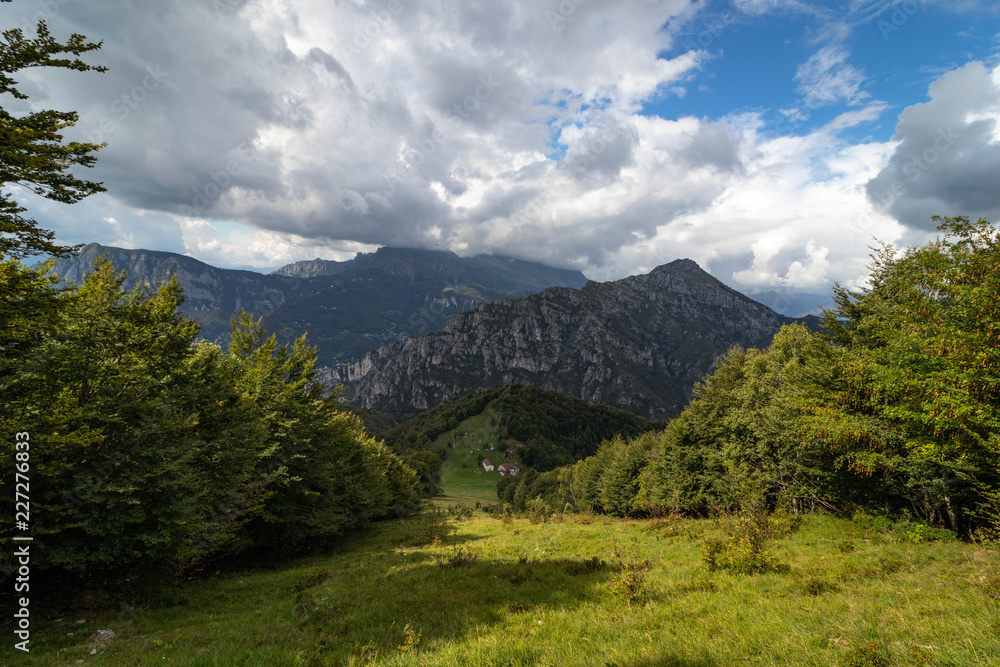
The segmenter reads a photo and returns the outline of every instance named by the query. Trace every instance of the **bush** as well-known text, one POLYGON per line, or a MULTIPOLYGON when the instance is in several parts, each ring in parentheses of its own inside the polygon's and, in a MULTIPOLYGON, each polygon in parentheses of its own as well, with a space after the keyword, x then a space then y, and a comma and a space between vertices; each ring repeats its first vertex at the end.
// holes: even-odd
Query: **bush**
POLYGON ((986 596, 995 600, 1000 600, 1000 575, 995 574, 983 578, 980 583, 981 589, 986 596))
POLYGON ((650 566, 649 562, 636 558, 625 558, 621 563, 618 572, 613 576, 608 588, 612 594, 626 603, 630 609, 633 605, 643 607, 650 598, 650 588, 647 580, 646 573, 650 566))
POLYGON ((769 551, 774 542, 775 526, 762 503, 746 506, 735 516, 726 517, 723 521, 724 538, 702 537, 702 559, 711 571, 726 569, 739 574, 753 574, 788 569, 780 566, 769 551))
POLYGON ((474 513, 474 509, 470 506, 463 503, 452 506, 447 509, 448 517, 457 520, 467 520, 471 519, 474 513))
POLYGON ((541 498, 533 498, 526 503, 525 512, 532 524, 536 524, 540 523, 544 524, 550 516, 551 512, 547 502, 541 498))
POLYGON ((422 631, 414 630, 409 622, 408 622, 404 628, 403 635, 403 642, 397 646, 397 649, 402 652, 408 652, 416 649, 420 642, 422 637, 422 631))

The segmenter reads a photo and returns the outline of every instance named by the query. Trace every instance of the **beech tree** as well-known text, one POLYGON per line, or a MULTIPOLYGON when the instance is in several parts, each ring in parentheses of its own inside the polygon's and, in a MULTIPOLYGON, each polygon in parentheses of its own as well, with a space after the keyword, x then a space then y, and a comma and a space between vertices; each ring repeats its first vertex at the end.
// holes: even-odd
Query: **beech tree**
MULTIPOLYGON (((64 203, 74 203, 92 194, 106 190, 101 183, 82 180, 68 172, 74 166, 92 167, 96 160, 94 153, 105 145, 64 140, 62 131, 76 124, 79 115, 72 111, 43 110, 17 117, 0 105, 0 188, 5 188, 0 193, 0 254, 9 258, 20 258, 41 253, 59 256, 70 255, 77 248, 56 245, 53 232, 39 228, 35 220, 22 216, 27 211, 6 188, 9 184, 17 184, 42 197, 64 203)), ((29 97, 20 91, 13 74, 29 68, 52 67, 81 71, 104 72, 108 68, 86 64, 77 56, 101 48, 101 43, 88 43, 83 35, 73 34, 64 44, 53 38, 44 21, 39 21, 34 38, 28 37, 19 29, 5 30, 0 39, 0 95, 8 94, 21 101, 29 97)))
POLYGON ((933 521, 944 519, 954 529, 959 529, 963 513, 971 513, 976 497, 996 497, 1000 482, 1000 346, 1000 234, 986 219, 973 223, 966 217, 935 218, 945 235, 937 241, 899 253, 885 245, 873 257, 872 288, 860 294, 836 287, 837 309, 827 315, 826 325, 832 339, 847 348, 845 375, 848 385, 822 423, 833 441, 838 440, 845 460, 862 472, 885 469, 904 475, 915 512, 933 521))

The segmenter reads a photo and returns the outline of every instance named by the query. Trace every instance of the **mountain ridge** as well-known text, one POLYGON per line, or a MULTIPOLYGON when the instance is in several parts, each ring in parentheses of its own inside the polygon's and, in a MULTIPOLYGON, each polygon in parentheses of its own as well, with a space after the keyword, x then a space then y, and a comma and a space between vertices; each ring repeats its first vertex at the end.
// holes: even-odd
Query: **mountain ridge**
POLYGON ((504 384, 530 384, 598 403, 627 409, 654 420, 674 416, 690 400, 692 386, 710 371, 716 359, 733 345, 764 347, 783 324, 794 322, 720 282, 687 258, 659 266, 646 274, 607 282, 588 281, 580 290, 556 286, 516 300, 496 299, 455 317, 436 332, 383 346, 329 372, 328 380, 344 385, 344 401, 401 415, 424 410, 471 390, 504 384))
POLYGON ((556 284, 584 285, 587 279, 579 272, 508 258, 484 255, 464 259, 449 251, 382 247, 373 253, 364 253, 344 262, 313 260, 286 265, 273 274, 215 267, 191 257, 163 251, 123 249, 94 243, 86 245, 77 256, 56 260, 54 269, 66 282, 79 282, 90 272, 97 257, 104 254, 118 270, 127 270, 126 289, 162 282, 177 274, 186 297, 180 310, 200 324, 202 337, 225 342, 230 329, 229 318, 242 307, 264 320, 264 325, 284 342, 308 332, 310 343, 318 347, 320 366, 356 359, 385 343, 436 330, 451 316, 498 296, 522 296, 556 284))

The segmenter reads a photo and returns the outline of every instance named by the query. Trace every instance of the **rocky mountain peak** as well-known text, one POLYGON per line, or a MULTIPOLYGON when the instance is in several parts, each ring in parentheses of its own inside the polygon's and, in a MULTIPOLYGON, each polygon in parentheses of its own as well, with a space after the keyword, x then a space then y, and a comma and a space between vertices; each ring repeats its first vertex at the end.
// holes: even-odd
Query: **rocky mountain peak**
POLYGON ((372 351, 358 362, 337 368, 330 380, 345 384, 344 399, 362 406, 403 413, 430 407, 473 390, 504 384, 521 383, 559 391, 590 401, 621 407, 656 420, 676 415, 689 400, 694 383, 704 378, 718 357, 734 345, 763 347, 784 324, 792 321, 720 283, 688 258, 663 265, 646 274, 604 283, 589 281, 581 290, 558 286, 516 300, 502 299, 484 304, 451 320, 442 330, 372 351))

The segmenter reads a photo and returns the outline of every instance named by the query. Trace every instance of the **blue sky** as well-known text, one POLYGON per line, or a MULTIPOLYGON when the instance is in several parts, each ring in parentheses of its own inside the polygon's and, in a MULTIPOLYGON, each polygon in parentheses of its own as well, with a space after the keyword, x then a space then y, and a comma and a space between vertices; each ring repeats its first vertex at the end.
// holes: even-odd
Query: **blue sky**
POLYGON ((340 260, 385 245, 450 249, 460 254, 495 253, 581 270, 595 280, 617 279, 686 256, 742 291, 826 292, 832 282, 863 286, 872 239, 900 245, 922 243, 933 236, 932 214, 1000 218, 1000 7, 981 0, 704 0, 358 0, 342 3, 272 0, 80 3, 73 0, 17 0, 0 8, 0 25, 26 28, 42 17, 59 38, 77 31, 105 45, 88 60, 110 68, 105 75, 36 70, 22 75, 31 102, 3 101, 14 114, 41 108, 76 109, 81 119, 68 137, 108 143, 90 175, 109 190, 69 208, 16 192, 44 227, 54 229, 61 240, 181 252, 220 266, 272 267, 317 256, 340 260))
POLYGON ((1000 27, 996 14, 983 15, 971 7, 957 12, 942 3, 907 1, 844 2, 796 3, 757 15, 740 12, 730 1, 714 0, 679 32, 674 47, 662 55, 668 57, 696 48, 710 53, 694 81, 684 87, 682 97, 669 91, 644 105, 643 113, 668 117, 683 115, 716 118, 740 111, 763 112, 767 130, 777 133, 806 133, 817 130, 841 112, 864 103, 822 105, 804 102, 796 72, 823 46, 835 47, 859 73, 859 91, 871 101, 885 101, 887 109, 877 122, 867 123, 842 135, 858 142, 867 138, 887 142, 895 132, 894 111, 924 99, 929 84, 942 74, 976 59, 995 64, 998 53, 997 31, 1000 27), (790 118, 780 110, 799 109, 803 114, 790 118))

